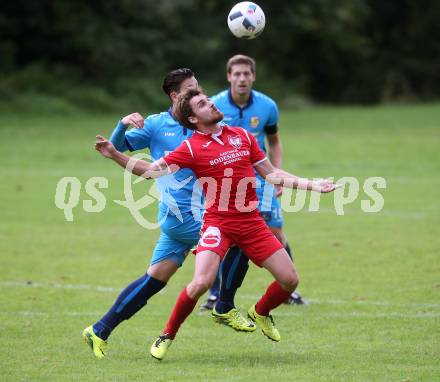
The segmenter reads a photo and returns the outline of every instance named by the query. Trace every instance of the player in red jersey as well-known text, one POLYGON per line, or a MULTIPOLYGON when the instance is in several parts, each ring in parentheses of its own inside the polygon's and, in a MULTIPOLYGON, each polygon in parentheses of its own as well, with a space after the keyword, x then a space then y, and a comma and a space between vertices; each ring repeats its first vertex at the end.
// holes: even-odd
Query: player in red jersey
POLYGON ((219 124, 224 116, 207 97, 198 90, 189 90, 181 95, 172 112, 182 125, 195 131, 192 137, 167 156, 153 163, 133 159, 119 152, 104 138, 99 135, 95 147, 103 155, 112 159, 135 174, 148 178, 161 176, 185 167, 193 170, 203 187, 206 197, 205 203, 206 211, 203 219, 202 234, 196 250, 197 254, 193 279, 181 292, 164 331, 151 346, 151 355, 158 359, 163 359, 181 325, 194 308, 199 297, 206 292, 214 280, 221 260, 232 245, 237 244, 255 264, 268 270, 275 278, 259 301, 249 309, 248 315, 269 339, 276 341, 280 341, 280 335, 269 312, 278 306, 295 290, 299 280, 295 268, 283 246, 270 231, 258 211, 258 199, 255 191, 256 183, 253 168, 269 182, 287 187, 311 190, 326 193, 334 190, 339 186, 328 180, 315 181, 301 178, 273 167, 260 149, 254 137, 243 129, 219 124))

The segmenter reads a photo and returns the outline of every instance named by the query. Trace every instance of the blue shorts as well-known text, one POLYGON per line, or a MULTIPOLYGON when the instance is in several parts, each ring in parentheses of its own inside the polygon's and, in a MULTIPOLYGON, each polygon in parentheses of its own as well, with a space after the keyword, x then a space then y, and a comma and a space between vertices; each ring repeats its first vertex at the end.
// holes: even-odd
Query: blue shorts
MULTIPOLYGON (((272 184, 266 182, 257 176, 257 178, 261 183, 261 187, 258 187, 256 190, 259 201, 259 207, 260 213, 267 225, 272 228, 280 228, 283 226, 282 213, 279 201, 275 196, 275 190, 272 184)), ((258 180, 257 183, 258 186, 258 180)))
MULTIPOLYGON (((151 261, 151 266, 167 259, 170 259, 176 262, 178 266, 182 265, 190 249, 198 243, 200 236, 201 223, 194 220, 193 215, 189 212, 185 213, 182 213, 183 222, 173 215, 169 214, 161 226, 161 232, 153 253, 151 261)), ((159 219, 164 218, 159 215, 159 219)))

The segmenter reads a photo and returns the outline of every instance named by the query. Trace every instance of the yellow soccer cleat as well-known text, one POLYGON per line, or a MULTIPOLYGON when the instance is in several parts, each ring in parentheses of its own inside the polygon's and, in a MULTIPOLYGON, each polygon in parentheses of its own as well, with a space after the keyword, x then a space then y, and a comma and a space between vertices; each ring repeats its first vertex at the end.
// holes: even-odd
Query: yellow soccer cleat
POLYGON ((92 350, 94 354, 97 358, 104 358, 106 354, 107 346, 107 342, 98 337, 94 332, 93 327, 94 326, 90 326, 85 329, 84 330, 82 334, 84 339, 86 343, 92 350))
POLYGON ((252 321, 248 321, 240 312, 238 309, 234 308, 228 312, 223 314, 218 313, 214 308, 211 313, 213 318, 214 322, 228 326, 237 331, 246 332, 252 332, 256 330, 256 326, 252 321))
POLYGON ((151 347, 150 352, 151 356, 159 360, 162 360, 165 356, 169 347, 171 346, 173 340, 169 338, 168 334, 163 334, 158 337, 151 347))
POLYGON ((272 340, 277 342, 281 340, 281 337, 278 330, 276 329, 275 324, 271 315, 267 316, 260 315, 256 312, 254 304, 248 311, 248 316, 262 331, 265 336, 272 340))

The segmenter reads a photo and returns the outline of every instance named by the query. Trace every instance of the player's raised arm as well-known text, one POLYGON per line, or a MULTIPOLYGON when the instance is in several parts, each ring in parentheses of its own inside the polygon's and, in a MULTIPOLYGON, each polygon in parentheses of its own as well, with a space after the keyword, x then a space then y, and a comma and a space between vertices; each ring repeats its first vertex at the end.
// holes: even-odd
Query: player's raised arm
POLYGON ((124 168, 136 175, 149 179, 156 178, 175 172, 179 169, 177 165, 171 166, 167 166, 166 162, 162 159, 151 163, 128 156, 116 150, 112 143, 98 134, 95 144, 95 149, 101 153, 105 157, 111 159, 124 168))
POLYGON ((269 182, 275 185, 280 185, 289 188, 309 190, 324 193, 332 192, 337 188, 341 187, 341 185, 333 183, 333 181, 327 179, 313 180, 305 178, 301 178, 295 175, 289 173, 281 169, 275 168, 267 159, 254 166, 257 172, 269 182))
POLYGON ((122 118, 117 125, 112 134, 109 140, 115 147, 118 151, 123 152, 128 150, 133 151, 128 143, 126 136, 127 128, 130 126, 138 130, 142 129, 144 126, 144 119, 142 115, 136 112, 128 115, 122 118))

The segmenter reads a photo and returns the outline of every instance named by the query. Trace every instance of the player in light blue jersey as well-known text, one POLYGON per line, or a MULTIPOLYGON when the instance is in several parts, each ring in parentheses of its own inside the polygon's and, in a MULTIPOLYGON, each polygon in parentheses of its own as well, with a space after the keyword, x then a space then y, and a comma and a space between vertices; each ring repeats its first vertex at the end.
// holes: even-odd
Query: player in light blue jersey
MULTIPOLYGON (((131 317, 144 306, 150 298, 161 290, 172 276, 183 263, 188 252, 199 241, 201 225, 201 214, 202 204, 201 191, 191 170, 184 169, 155 181, 161 194, 158 220, 161 224, 161 233, 153 253, 150 265, 146 273, 123 290, 107 313, 98 321, 84 330, 83 337, 98 358, 105 357, 108 338, 117 325, 131 317)), ((138 113, 128 115, 120 120, 110 139, 118 151, 134 151, 149 148, 154 162, 174 150, 186 139, 192 135, 192 131, 186 131, 174 118, 170 109, 166 112, 152 115, 145 119, 138 113), (134 127, 127 131, 128 126, 134 127)), ((198 88, 198 84, 193 72, 189 69, 184 68, 172 71, 165 77, 162 88, 174 104, 179 93, 185 90, 198 88)), ((222 318, 222 322, 238 331, 254 331, 257 327, 242 316, 239 311, 235 311, 222 318)))
MULTIPOLYGON (((230 88, 219 93, 211 98, 217 108, 224 113, 224 122, 229 125, 242 127, 251 133, 256 137, 260 147, 264 152, 268 151, 269 160, 277 168, 282 168, 282 147, 278 131, 278 107, 274 100, 264 94, 253 89, 253 84, 256 78, 256 64, 252 58, 242 55, 235 55, 227 61, 227 79, 230 84, 230 88), (266 140, 268 145, 268 150, 266 148, 266 140)), ((216 282, 211 289, 207 301, 201 305, 201 310, 212 310, 215 304, 214 317, 216 313, 225 313, 234 307, 234 296, 237 289, 240 285, 248 268, 248 257, 241 255, 233 258, 226 256, 224 260, 216 282), (221 291, 219 285, 220 275, 223 271, 221 291)), ((282 228, 283 224, 281 208, 277 197, 281 196, 281 187, 274 188, 271 184, 265 182, 257 173, 257 191, 260 213, 273 233, 285 247, 291 257, 291 251, 286 236, 282 228)), ((285 303, 303 305, 305 302, 299 294, 295 291, 285 303)))

